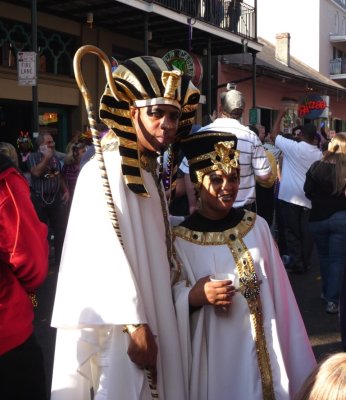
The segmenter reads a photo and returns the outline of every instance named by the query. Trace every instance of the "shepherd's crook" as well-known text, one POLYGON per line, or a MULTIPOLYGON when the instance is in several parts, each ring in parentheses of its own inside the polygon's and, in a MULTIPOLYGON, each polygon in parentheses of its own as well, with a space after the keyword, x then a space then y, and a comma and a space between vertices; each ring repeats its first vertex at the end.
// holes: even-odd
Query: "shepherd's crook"
MULTIPOLYGON (((97 130, 95 113, 90 94, 83 78, 81 68, 81 60, 84 55, 89 53, 97 55, 103 63, 105 70, 107 81, 112 94, 116 98, 117 90, 112 75, 110 62, 106 54, 102 50, 95 46, 89 45, 85 45, 78 49, 75 55, 73 64, 76 81, 84 99, 88 115, 88 119, 92 134, 93 143, 95 147, 95 152, 101 173, 102 182, 104 190, 110 218, 118 238, 124 248, 121 233, 113 199, 109 184, 108 176, 105 165, 98 131, 97 130)), ((157 399, 159 398, 156 386, 152 384, 152 378, 150 372, 146 370, 147 377, 151 391, 152 399, 157 399)))

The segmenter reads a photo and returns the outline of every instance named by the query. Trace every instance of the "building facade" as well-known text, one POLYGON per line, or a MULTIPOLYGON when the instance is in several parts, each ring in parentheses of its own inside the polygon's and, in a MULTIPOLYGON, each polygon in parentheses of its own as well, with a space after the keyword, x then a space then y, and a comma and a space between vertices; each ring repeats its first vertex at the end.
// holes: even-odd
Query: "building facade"
MULTIPOLYGON (((311 120, 301 115, 299 118, 299 112, 309 99, 326 99, 325 111, 318 116, 317 112, 307 115, 319 126, 322 122, 331 130, 346 131, 346 100, 344 87, 346 86, 346 70, 343 66, 346 61, 346 0, 318 0, 303 1, 293 0, 289 2, 277 0, 257 1, 257 31, 260 42, 264 44, 262 51, 257 54, 256 92, 254 96, 253 89, 244 75, 249 76, 252 62, 251 58, 240 55, 221 58, 220 81, 224 82, 230 80, 239 81, 238 88, 246 93, 251 107, 261 108, 261 122, 269 129, 279 110, 285 107, 290 109, 292 123, 311 120)), ((246 109, 245 123, 249 123, 249 113, 246 109)))
MULTIPOLYGON (((229 10, 230 2, 225 0, 214 1, 204 0, 185 2, 178 0, 160 0, 148 1, 132 0, 111 2, 112 6, 103 6, 96 0, 83 0, 83 7, 77 0, 61 3, 42 0, 37 13, 37 37, 38 69, 36 92, 38 107, 38 129, 33 126, 34 87, 19 84, 18 53, 32 51, 33 25, 32 0, 21 0, 19 5, 9 1, 0 0, 0 140, 14 143, 20 131, 28 131, 34 137, 39 132, 49 131, 56 140, 58 150, 63 151, 74 133, 88 128, 88 120, 85 106, 74 76, 73 59, 76 50, 84 44, 94 45, 102 49, 114 64, 126 58, 146 54, 162 57, 173 54, 172 58, 179 57, 178 64, 188 66, 185 58, 186 54, 200 66, 198 84, 202 94, 202 102, 199 108, 196 122, 203 124, 209 122, 209 117, 218 107, 218 95, 230 81, 237 83, 239 89, 245 93, 247 100, 243 123, 251 124, 250 110, 260 109, 256 116, 269 130, 279 110, 288 103, 293 121, 297 115, 300 103, 308 95, 329 96, 327 124, 331 129, 346 130, 346 106, 342 80, 332 79, 328 72, 324 75, 321 60, 327 60, 326 67, 328 71, 332 55, 343 56, 332 43, 328 32, 327 46, 322 46, 324 29, 342 36, 344 1, 321 0, 317 12, 310 2, 301 2, 300 7, 306 7, 305 3, 310 3, 310 13, 299 12, 293 19, 294 0, 282 19, 278 13, 268 21, 270 4, 274 8, 274 0, 258 1, 242 2, 236 20, 229 10), (287 62, 277 60, 275 50, 270 51, 270 43, 276 43, 277 33, 288 32, 287 51, 287 62), (330 31, 337 18, 339 30, 330 31), (258 31, 264 39, 260 42, 257 38, 258 31), (321 37, 320 43, 310 37, 321 37), (305 49, 301 55, 298 45, 305 49), (303 14, 308 15, 308 24, 306 17, 301 20, 303 14), (320 70, 316 75, 317 65, 320 70), (321 23, 322 13, 325 17, 321 23)), ((99 100, 106 84, 104 68, 96 56, 88 55, 83 59, 82 74, 90 92, 91 101, 97 114, 99 100)))
POLYGON ((291 54, 304 63, 317 71, 346 86, 346 0, 309 0, 305 1, 291 0, 289 3, 282 0, 267 0, 258 2, 257 13, 258 18, 257 31, 259 36, 275 44, 275 35, 281 32, 289 32, 291 36, 291 54), (273 14, 273 10, 280 10, 280 11, 273 14))
MULTIPOLYGON (((14 143, 20 131, 28 131, 34 137, 40 132, 48 131, 55 139, 58 150, 63 151, 74 133, 86 129, 88 120, 82 97, 75 81, 73 67, 73 57, 78 48, 86 44, 96 46, 103 50, 109 59, 115 63, 130 57, 146 54, 161 57, 174 49, 186 51, 201 64, 204 70, 198 83, 203 94, 204 102, 198 112, 200 121, 210 111, 211 103, 216 101, 216 94, 209 90, 213 82, 217 83, 217 57, 222 54, 239 51, 245 38, 249 44, 249 51, 258 52, 261 48, 256 39, 255 10, 244 3, 242 7, 243 17, 232 30, 227 1, 221 0, 216 2, 207 0, 188 2, 173 0, 142 1, 138 0, 116 1, 106 4, 93 0, 62 2, 52 2, 48 0, 37 1, 38 9, 34 15, 31 0, 21 0, 20 2, 0 1, 0 140, 14 143), (33 51, 34 26, 37 26, 37 86, 23 85, 19 78, 23 71, 19 67, 18 54, 33 51), (38 127, 34 126, 34 102, 38 105, 38 127)), ((91 101, 97 114, 99 100, 106 84, 104 68, 96 56, 88 55, 83 60, 82 73, 89 90, 91 101)))

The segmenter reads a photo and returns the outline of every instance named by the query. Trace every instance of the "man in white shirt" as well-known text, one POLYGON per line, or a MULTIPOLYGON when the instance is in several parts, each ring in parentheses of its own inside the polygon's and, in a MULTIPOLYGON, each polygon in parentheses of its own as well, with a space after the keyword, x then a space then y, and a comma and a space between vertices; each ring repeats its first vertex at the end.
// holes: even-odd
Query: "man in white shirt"
POLYGON ((313 244, 311 236, 307 229, 309 214, 311 208, 311 204, 310 200, 306 198, 303 188, 307 171, 313 162, 321 159, 322 154, 319 148, 313 143, 316 132, 316 127, 312 124, 305 124, 300 133, 301 141, 298 142, 280 135, 279 132, 272 132, 271 137, 275 144, 275 146, 281 150, 283 155, 283 160, 279 193, 278 197, 280 201, 280 208, 284 222, 287 251, 289 257, 289 261, 286 267, 287 271, 297 273, 304 273, 309 267, 313 244))
POLYGON ((213 131, 228 132, 237 136, 238 140, 238 149, 240 152, 240 183, 238 195, 234 205, 236 207, 244 207, 255 212, 256 208, 255 176, 262 182, 268 181, 271 177, 271 167, 262 144, 257 135, 248 128, 240 123, 245 104, 244 98, 241 92, 231 89, 226 92, 223 92, 220 97, 221 102, 220 109, 220 117, 207 126, 201 128, 198 132, 213 131))

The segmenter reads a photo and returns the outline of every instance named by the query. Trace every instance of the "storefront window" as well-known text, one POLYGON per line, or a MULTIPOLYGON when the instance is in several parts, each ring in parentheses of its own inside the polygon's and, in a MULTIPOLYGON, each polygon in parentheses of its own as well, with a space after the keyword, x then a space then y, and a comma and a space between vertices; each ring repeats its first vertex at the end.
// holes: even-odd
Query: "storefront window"
POLYGON ((60 142, 59 141, 59 132, 58 128, 59 124, 59 117, 58 113, 52 112, 46 112, 44 113, 39 115, 39 133, 41 134, 45 134, 47 133, 51 135, 56 143, 60 142))

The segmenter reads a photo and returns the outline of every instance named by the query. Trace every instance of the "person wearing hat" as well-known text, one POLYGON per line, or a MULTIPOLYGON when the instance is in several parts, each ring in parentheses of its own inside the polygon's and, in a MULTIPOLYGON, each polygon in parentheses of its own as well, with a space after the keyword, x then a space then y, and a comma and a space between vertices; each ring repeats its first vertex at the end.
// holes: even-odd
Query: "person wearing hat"
POLYGON ((233 88, 220 94, 220 117, 216 119, 210 124, 200 129, 199 132, 206 132, 216 130, 223 132, 231 133, 237 136, 238 140, 238 148, 240 152, 240 162, 241 166, 240 177, 240 184, 237 198, 234 205, 236 207, 243 207, 255 211, 256 205, 255 176, 260 182, 265 182, 271 179, 271 167, 262 144, 256 134, 247 127, 241 124, 240 120, 242 116, 245 105, 245 101, 242 93, 233 88))
POLYGON ((183 140, 180 145, 188 160, 191 178, 195 185, 199 198, 199 209, 173 230, 175 238, 174 244, 181 267, 180 280, 174 285, 174 297, 184 364, 185 381, 189 389, 189 400, 240 399, 255 400, 270 399, 291 400, 315 365, 316 361, 289 281, 268 225, 263 218, 250 211, 234 207, 239 185, 241 167, 237 136, 216 130, 193 135, 183 140))
MULTIPOLYGON (((169 144, 175 145, 178 136, 190 131, 199 100, 199 92, 188 78, 179 71, 174 71, 160 58, 144 56, 126 60, 112 74, 117 89, 114 97, 108 86, 101 99, 100 118, 110 129, 102 142, 104 162, 112 197, 106 200, 99 168, 95 157, 82 168, 78 178, 70 213, 56 293, 51 326, 57 327, 57 335, 52 385, 52 400, 124 399, 129 400, 145 400, 155 398, 167 400, 185 399, 178 333, 171 292, 171 284, 176 268, 166 201, 158 160, 169 144), (115 206, 120 233, 116 231, 109 215, 108 204, 115 206)), ((178 166, 173 164, 172 182, 178 166)))

